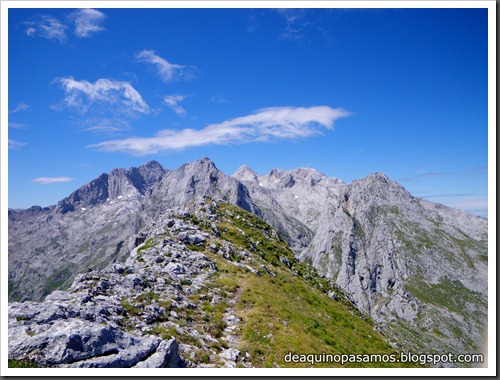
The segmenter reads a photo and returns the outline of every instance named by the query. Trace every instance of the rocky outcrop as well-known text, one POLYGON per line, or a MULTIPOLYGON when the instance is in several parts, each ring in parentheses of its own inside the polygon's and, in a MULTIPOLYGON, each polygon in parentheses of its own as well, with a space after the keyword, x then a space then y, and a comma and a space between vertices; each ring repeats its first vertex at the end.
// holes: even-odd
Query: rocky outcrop
POLYGON ((202 230, 198 224, 200 219, 207 223, 219 220, 214 212, 215 202, 202 200, 193 213, 184 207, 170 210, 140 233, 146 240, 130 251, 124 263, 112 263, 102 269, 78 274, 67 291, 54 291, 42 302, 14 302, 9 304, 9 359, 27 360, 43 367, 67 367, 90 368, 122 367, 153 368, 192 366, 198 356, 209 355, 223 366, 250 365, 248 354, 242 353, 235 347, 238 340, 235 336, 239 320, 228 307, 217 327, 211 327, 190 317, 194 311, 208 319, 212 318, 209 311, 227 303, 227 294, 210 282, 219 269, 214 259, 201 252, 207 249, 223 260, 231 261, 235 251, 239 260, 233 264, 246 267, 255 272, 251 262, 251 255, 227 242, 218 240, 216 229, 202 230), (212 241, 211 247, 206 246, 208 240, 212 241))
POLYGON ((55 366, 84 368, 137 367, 149 368, 178 367, 184 365, 178 354, 178 348, 175 339, 164 341, 157 337, 148 336, 142 337, 131 334, 119 329, 115 326, 100 322, 93 321, 95 315, 89 314, 80 315, 82 311, 69 302, 72 296, 63 292, 56 292, 52 298, 41 304, 33 303, 14 304, 9 307, 9 358, 14 359, 20 358, 36 362, 38 366, 45 367, 55 366))
POLYGON ((321 215, 333 205, 338 204, 338 194, 344 184, 340 179, 330 178, 313 169, 298 169, 290 171, 275 169, 267 175, 259 175, 247 166, 241 166, 232 176, 242 182, 249 190, 252 199, 262 212, 262 217, 280 232, 295 251, 299 252, 310 244, 316 230, 321 222, 321 215))

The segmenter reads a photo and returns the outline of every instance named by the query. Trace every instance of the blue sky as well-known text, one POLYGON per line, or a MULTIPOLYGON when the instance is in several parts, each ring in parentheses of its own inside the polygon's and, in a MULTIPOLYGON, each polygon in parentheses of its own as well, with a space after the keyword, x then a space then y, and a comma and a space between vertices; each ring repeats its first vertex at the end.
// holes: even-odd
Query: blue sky
POLYGON ((9 9, 8 14, 8 196, 9 208, 52 205, 92 179, 116 167, 137 166, 154 158, 169 170, 208 155, 224 173, 231 174, 244 163, 263 175, 274 168, 312 167, 346 182, 382 171, 417 196, 487 216, 488 166, 488 34, 486 9, 115 9, 103 8, 88 9, 9 9))

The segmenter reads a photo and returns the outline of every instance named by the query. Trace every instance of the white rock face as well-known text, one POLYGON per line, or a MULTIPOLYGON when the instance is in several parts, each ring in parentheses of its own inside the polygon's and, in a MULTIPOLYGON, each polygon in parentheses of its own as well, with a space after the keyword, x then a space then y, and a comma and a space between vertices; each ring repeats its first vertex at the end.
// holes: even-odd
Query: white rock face
POLYGON ((241 166, 232 176, 242 182, 249 190, 252 199, 262 212, 264 218, 284 235, 292 248, 298 251, 309 245, 316 229, 321 222, 321 215, 329 206, 337 204, 339 191, 343 184, 341 180, 334 178, 330 178, 313 169, 298 169, 291 171, 285 171, 277 169, 272 170, 269 175, 258 175, 246 166, 241 166))
POLYGON ((215 167, 214 163, 207 158, 203 158, 190 164, 186 164, 177 169, 167 173, 156 185, 151 191, 145 201, 146 206, 155 210, 162 211, 188 204, 197 199, 200 199, 206 196, 216 199, 223 199, 244 209, 251 212, 257 213, 258 211, 249 196, 248 191, 241 183, 233 178, 227 176, 215 167))
MULTIPOLYGON (((138 168, 116 169, 95 179, 52 207, 46 208, 34 207, 27 210, 9 210, 9 300, 39 300, 55 289, 69 286, 77 273, 102 268, 113 261, 123 261, 138 243, 145 243, 145 236, 137 236, 142 227, 155 228, 155 223, 171 209, 176 209, 178 215, 190 215, 185 207, 204 197, 225 200, 261 217, 278 230, 299 258, 312 264, 324 275, 335 280, 359 309, 368 314, 383 328, 392 329, 403 339, 410 339, 423 347, 439 350, 449 347, 462 352, 476 352, 481 340, 487 309, 488 221, 463 212, 417 198, 382 173, 376 173, 348 184, 312 169, 273 170, 267 175, 259 175, 247 166, 242 166, 231 176, 224 175, 207 157, 171 171, 164 169, 156 162, 148 163, 138 168)), ((195 230, 181 230, 178 238, 186 244, 196 245, 205 241, 203 234, 195 230)), ((167 268, 172 276, 183 275, 184 263, 177 263, 167 268)), ((165 223, 174 228, 181 223, 177 220, 165 223)))
POLYGON ((433 334, 422 334, 422 343, 437 349, 443 344, 467 351, 481 344, 487 308, 487 220, 414 197, 400 185, 379 172, 346 185, 337 179, 327 177, 312 169, 299 169, 290 171, 274 170, 268 175, 259 175, 243 166, 233 176, 244 183, 256 205, 261 209, 265 219, 282 233, 300 258, 311 263, 324 275, 333 279, 346 292, 357 307, 368 314, 383 327, 389 324, 405 324, 419 333, 430 330, 441 331, 446 338, 437 339, 433 334), (457 337, 456 328, 466 331, 457 337), (464 308, 458 305, 464 301, 464 308))

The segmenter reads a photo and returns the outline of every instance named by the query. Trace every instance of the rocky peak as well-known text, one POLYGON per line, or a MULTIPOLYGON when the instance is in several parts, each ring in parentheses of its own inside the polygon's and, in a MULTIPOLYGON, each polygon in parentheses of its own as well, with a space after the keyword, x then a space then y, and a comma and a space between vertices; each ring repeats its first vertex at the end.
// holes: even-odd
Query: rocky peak
POLYGON ((178 168, 168 173, 167 177, 170 179, 174 179, 182 182, 197 183, 207 178, 212 182, 217 182, 219 178, 225 177, 225 174, 221 172, 209 158, 204 157, 193 162, 185 164, 178 168))
POLYGON ((147 190, 162 178, 167 171, 156 161, 152 161, 142 165, 138 168, 132 167, 128 169, 120 168, 115 168, 109 173, 104 173, 95 179, 81 187, 59 202, 56 207, 56 212, 63 214, 77 210, 84 209, 106 201, 110 199, 127 196, 137 196, 144 195, 147 190))
POLYGON ((158 162, 154 160, 146 163, 138 167, 137 169, 143 178, 147 187, 149 187, 160 181, 164 174, 168 172, 164 167, 158 162))
POLYGON ((160 201, 162 206, 158 209, 163 211, 164 208, 188 205, 204 197, 212 197, 218 199, 224 199, 244 209, 258 214, 258 210, 253 203, 250 197, 247 189, 240 181, 226 175, 216 167, 214 163, 208 158, 204 157, 191 163, 187 163, 176 169, 165 174, 162 180, 154 189, 154 194, 151 194, 147 201, 154 208, 160 201))
POLYGON ((241 165, 237 170, 232 176, 232 177, 237 179, 241 181, 257 181, 258 183, 258 174, 252 169, 247 165, 241 165))
POLYGON ((155 160, 151 160, 139 166, 139 169, 154 170, 161 170, 161 171, 165 170, 161 164, 157 161, 155 160))
POLYGON ((375 172, 363 178, 352 181, 352 185, 368 186, 373 187, 394 187, 403 188, 398 183, 390 179, 385 173, 379 172, 375 172))
POLYGON ((59 202, 56 207, 56 212, 63 214, 74 211, 79 207, 85 208, 100 203, 105 202, 109 196, 108 187, 108 181, 109 175, 103 172, 99 177, 84 185, 59 202))
POLYGON ((376 203, 380 205, 386 204, 390 204, 395 206, 407 202, 411 202, 414 198, 405 188, 398 183, 388 178, 384 173, 376 172, 365 177, 354 181, 346 188, 345 201, 347 201, 351 198, 357 199, 361 202, 368 204, 376 203))
POLYGON ((206 168, 210 170, 211 169, 217 169, 214 163, 210 158, 206 157, 203 157, 199 159, 188 165, 195 167, 196 168, 206 168))

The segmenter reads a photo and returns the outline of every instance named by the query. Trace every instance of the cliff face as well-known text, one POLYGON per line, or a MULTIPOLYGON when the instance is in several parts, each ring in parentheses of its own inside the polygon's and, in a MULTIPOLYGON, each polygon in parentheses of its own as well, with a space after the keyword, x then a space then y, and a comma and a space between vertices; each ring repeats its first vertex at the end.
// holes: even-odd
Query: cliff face
MULTIPOLYGON (((207 197, 217 202, 227 202, 251 213, 270 224, 291 248, 295 258, 314 267, 319 277, 330 279, 361 312, 369 315, 394 342, 406 342, 412 347, 423 352, 438 350, 478 353, 487 312, 487 220, 414 197, 400 185, 379 172, 348 184, 338 179, 328 177, 313 169, 273 170, 267 175, 259 175, 245 165, 231 176, 224 175, 209 159, 205 158, 171 171, 166 170, 154 161, 137 168, 113 170, 79 189, 53 207, 43 209, 36 207, 26 210, 9 210, 9 300, 40 300, 56 289, 67 289, 77 274, 106 268, 111 262, 126 262, 137 245, 145 242, 150 231, 175 209, 182 210, 207 197)), ((184 243, 193 246, 198 244, 187 237, 184 243)))
POLYGON ((337 179, 327 177, 311 169, 284 171, 273 170, 269 175, 252 174, 248 168, 240 168, 233 176, 241 180, 247 187, 257 206, 263 211, 265 219, 283 233, 300 259, 310 263, 322 274, 333 279, 359 309, 367 313, 384 328, 392 330, 394 334, 420 348, 437 350, 451 347, 460 352, 477 351, 482 342, 487 316, 487 220, 460 211, 413 197, 407 190, 381 173, 376 173, 347 185, 337 179))

